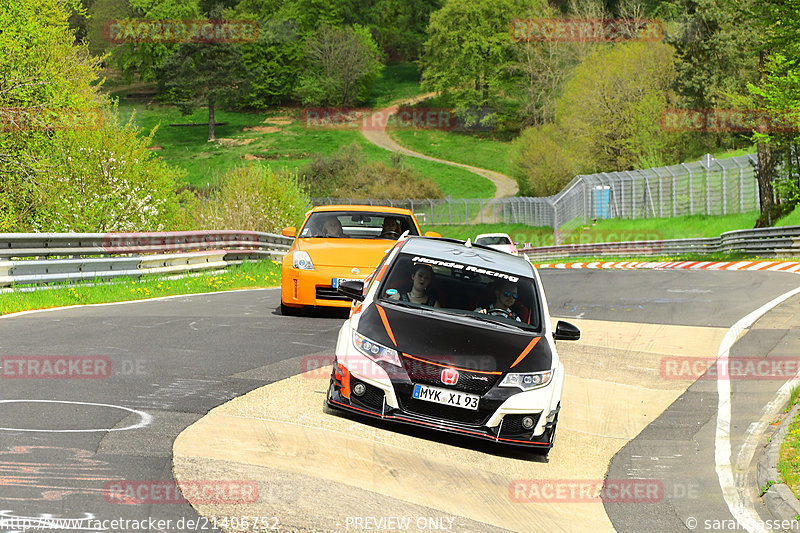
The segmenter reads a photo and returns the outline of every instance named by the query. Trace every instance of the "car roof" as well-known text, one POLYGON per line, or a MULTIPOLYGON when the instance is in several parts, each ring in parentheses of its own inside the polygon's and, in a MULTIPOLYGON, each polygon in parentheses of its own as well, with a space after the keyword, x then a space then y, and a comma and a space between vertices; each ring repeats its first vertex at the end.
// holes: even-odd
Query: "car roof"
POLYGON ((508 273, 531 278, 533 274, 533 268, 528 260, 523 256, 516 256, 481 245, 472 245, 467 247, 465 241, 453 239, 411 236, 406 239, 401 251, 405 253, 427 257, 439 260, 449 261, 508 273))
POLYGON ((376 205, 349 205, 341 204, 339 205, 322 205, 314 207, 305 214, 308 215, 313 212, 347 211, 368 212, 374 212, 391 214, 414 215, 409 209, 376 205))

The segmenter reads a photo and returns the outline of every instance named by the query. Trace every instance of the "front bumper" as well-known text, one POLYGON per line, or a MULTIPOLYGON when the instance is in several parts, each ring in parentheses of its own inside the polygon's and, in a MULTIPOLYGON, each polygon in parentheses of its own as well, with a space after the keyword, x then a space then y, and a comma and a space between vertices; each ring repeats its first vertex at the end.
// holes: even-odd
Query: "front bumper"
POLYGON ((337 356, 333 368, 327 399, 327 406, 334 408, 380 419, 516 446, 550 450, 553 444, 559 408, 557 401, 555 409, 550 409, 553 384, 541 389, 513 394, 479 422, 458 420, 427 414, 420 407, 419 400, 413 405, 408 396, 398 391, 381 366, 362 356, 337 356), (528 431, 524 429, 521 422, 525 416, 534 419, 534 427, 528 431), (354 394, 353 389, 359 382, 365 386, 366 392, 359 397, 354 394))
POLYGON ((281 289, 281 300, 283 304, 292 307, 316 306, 323 307, 350 308, 351 300, 338 294, 332 286, 332 278, 359 279, 365 279, 369 269, 361 269, 361 274, 352 274, 349 267, 335 267, 317 266, 314 271, 302 270, 284 266, 282 270, 281 289))

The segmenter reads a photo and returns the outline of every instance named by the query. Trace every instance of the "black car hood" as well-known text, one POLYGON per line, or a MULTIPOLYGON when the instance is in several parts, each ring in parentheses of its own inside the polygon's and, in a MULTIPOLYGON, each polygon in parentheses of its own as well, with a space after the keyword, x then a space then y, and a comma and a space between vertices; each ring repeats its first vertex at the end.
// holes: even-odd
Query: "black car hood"
POLYGON ((455 317, 432 311, 397 308, 391 305, 372 304, 362 313, 357 329, 359 333, 388 347, 392 347, 405 354, 425 360, 454 366, 469 370, 497 371, 506 372, 517 362, 513 368, 515 372, 545 371, 551 368, 552 356, 548 343, 537 333, 487 324, 467 318, 455 317))

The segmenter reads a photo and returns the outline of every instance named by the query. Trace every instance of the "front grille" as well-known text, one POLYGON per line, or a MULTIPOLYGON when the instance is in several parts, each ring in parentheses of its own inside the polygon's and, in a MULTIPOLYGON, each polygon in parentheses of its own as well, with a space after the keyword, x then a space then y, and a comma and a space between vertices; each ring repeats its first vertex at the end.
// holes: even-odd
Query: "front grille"
POLYGON ((374 410, 381 411, 383 407, 384 397, 384 391, 372 385, 363 382, 357 379, 351 378, 351 401, 358 403, 374 410), (360 397, 356 396, 353 392, 353 388, 357 383, 361 383, 366 386, 366 391, 364 395, 360 397))
POLYGON ((321 300, 327 300, 350 301, 347 297, 343 296, 337 292, 338 291, 331 286, 316 286, 316 299, 321 300))
POLYGON ((502 420, 501 436, 505 437, 522 435, 529 436, 532 432, 539 420, 540 414, 527 414, 523 415, 505 415, 502 420), (534 424, 531 429, 524 429, 522 425, 522 419, 527 416, 533 418, 534 424))
POLYGON ((492 388, 499 378, 499 375, 488 374, 463 370, 458 370, 459 374, 458 382, 452 386, 444 385, 441 380, 441 374, 444 367, 428 363, 420 360, 407 357, 403 357, 403 363, 406 371, 412 382, 446 388, 482 395, 492 388))
POLYGON ((487 414, 480 411, 476 411, 454 407, 447 406, 439 404, 411 398, 406 398, 402 403, 402 407, 409 411, 419 414, 452 421, 475 425, 481 425, 487 417, 487 414))

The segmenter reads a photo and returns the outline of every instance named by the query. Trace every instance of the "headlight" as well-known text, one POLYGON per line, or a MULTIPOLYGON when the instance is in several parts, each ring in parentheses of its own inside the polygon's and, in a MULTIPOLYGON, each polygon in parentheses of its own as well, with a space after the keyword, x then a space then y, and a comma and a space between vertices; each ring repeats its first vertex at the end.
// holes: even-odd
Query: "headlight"
POLYGON ((384 361, 393 365, 400 367, 401 365, 397 351, 375 342, 354 331, 352 339, 353 344, 357 350, 375 362, 384 361))
POLYGON ((524 391, 527 391, 547 385, 551 381, 553 370, 543 372, 527 373, 510 373, 505 376, 499 386, 504 387, 517 387, 524 391))
POLYGON ((304 270, 314 270, 314 266, 308 253, 304 251, 294 251, 292 258, 292 263, 294 268, 304 270))

